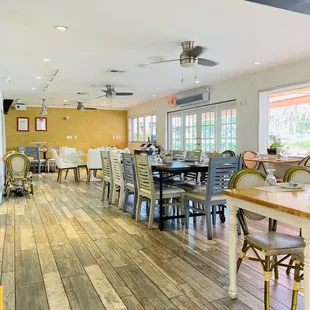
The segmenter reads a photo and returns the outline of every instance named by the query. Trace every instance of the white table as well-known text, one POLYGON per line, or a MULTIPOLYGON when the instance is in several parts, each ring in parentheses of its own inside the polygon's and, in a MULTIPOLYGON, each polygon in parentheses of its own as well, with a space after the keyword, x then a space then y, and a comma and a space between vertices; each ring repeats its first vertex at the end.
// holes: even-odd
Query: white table
POLYGON ((304 191, 292 192, 280 192, 272 193, 252 188, 250 189, 223 190, 223 194, 227 196, 227 206, 229 213, 229 273, 230 279, 229 294, 232 299, 237 299, 237 244, 237 212, 239 208, 251 211, 279 221, 301 229, 306 245, 304 252, 304 310, 310 310, 310 199, 310 186, 307 186, 304 191))

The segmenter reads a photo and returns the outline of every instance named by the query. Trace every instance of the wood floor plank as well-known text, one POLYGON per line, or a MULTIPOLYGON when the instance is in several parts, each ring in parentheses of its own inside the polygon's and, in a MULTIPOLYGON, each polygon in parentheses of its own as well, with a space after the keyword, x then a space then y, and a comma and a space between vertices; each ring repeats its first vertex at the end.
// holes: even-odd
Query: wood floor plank
POLYGON ((127 295, 132 295, 132 293, 124 282, 106 258, 101 257, 97 257, 96 260, 101 269, 112 285, 120 297, 129 296, 127 295))
POLYGON ((53 226, 45 226, 46 233, 49 240, 49 242, 52 247, 66 244, 69 244, 69 241, 66 235, 63 230, 61 225, 57 225, 53 226))
POLYGON ((148 250, 141 250, 140 253, 147 259, 162 273, 173 283, 176 285, 183 284, 186 282, 174 272, 164 263, 156 257, 153 253, 148 250))
POLYGON ((66 294, 63 286, 61 278, 57 270, 56 272, 46 273, 43 275, 46 292, 48 301, 49 307, 50 310, 70 310, 71 308, 66 294))
POLYGON ((16 268, 15 266, 16 274, 16 285, 18 286, 32 283, 41 282, 43 281, 40 265, 37 252, 36 250, 24 250, 22 251, 16 251, 16 268))
POLYGON ((98 240, 95 242, 98 247, 102 253, 104 255, 114 268, 121 267, 125 266, 131 263, 131 261, 129 257, 111 240, 104 239, 102 240, 98 240))
POLYGON ((199 291, 204 290, 204 294, 201 294, 209 301, 211 301, 225 297, 227 297, 228 293, 218 285, 180 258, 176 257, 171 259, 164 260, 165 263, 191 286, 195 289, 199 289, 199 291), (201 289, 197 288, 200 286, 201 289))
POLYGON ((68 239, 75 239, 80 237, 72 225, 69 220, 61 220, 60 223, 68 239))
POLYGON ((213 303, 216 307, 216 309, 223 310, 251 310, 251 308, 238 299, 234 300, 232 300, 229 298, 224 298, 226 299, 221 299, 217 301, 214 301, 213 303))
POLYGON ((71 210, 72 213, 75 217, 80 223, 87 222, 93 222, 93 221, 90 217, 84 210, 80 209, 75 209, 77 210, 71 210))
POLYGON ((98 226, 107 234, 114 233, 117 231, 109 224, 108 223, 108 222, 103 219, 100 220, 95 222, 99 225, 98 226))
POLYGON ((23 227, 15 230, 15 248, 18 252, 20 250, 24 250, 35 249, 36 248, 33 231, 31 227, 23 227))
POLYGON ((85 273, 84 269, 70 244, 63 244, 65 245, 56 246, 52 247, 52 250, 59 272, 62 277, 67 277, 76 275, 83 274, 85 273))
POLYGON ((126 307, 104 274, 98 265, 91 265, 93 266, 89 266, 85 267, 85 269, 89 278, 98 294, 104 306, 107 310, 117 310, 126 309, 126 307))
POLYGON ((128 310, 143 310, 145 309, 137 299, 134 295, 129 295, 131 296, 126 296, 122 297, 122 299, 126 306, 128 310))
POLYGON ((5 242, 3 253, 3 259, 2 268, 2 272, 10 272, 14 271, 15 265, 15 256, 14 243, 12 242, 5 242))
POLYGON ((50 273, 58 271, 54 257, 51 249, 49 243, 41 243, 37 244, 37 249, 40 263, 42 272, 43 274, 48 273, 50 273))
POLYGON ((15 277, 14 272, 8 272, 2 274, 2 280, 1 282, 4 289, 3 290, 3 306, 5 310, 15 310, 15 277))
POLYGON ((43 243, 47 243, 49 242, 43 225, 41 224, 33 224, 33 230, 36 244, 43 243))
POLYGON ((95 259, 94 258, 88 250, 87 248, 81 239, 73 239, 72 238, 71 243, 75 252, 81 263, 84 267, 87 266, 95 265, 96 263, 95 259))
POLYGON ((70 277, 66 278, 63 278, 63 281, 65 288, 72 310, 81 310, 90 309, 103 310, 105 309, 99 297, 94 288, 87 275, 79 275, 70 277))
POLYGON ((160 310, 169 309, 177 309, 175 305, 168 299, 150 279, 135 265, 129 265, 118 269, 118 273, 125 282, 145 309, 156 309, 160 310))
POLYGON ((17 286, 16 293, 16 310, 23 310, 27 309, 36 310, 47 310, 48 308, 48 304, 47 300, 44 286, 43 282, 38 282, 40 283, 35 283, 19 286, 17 286))
POLYGON ((186 296, 182 295, 183 296, 179 296, 172 298, 171 297, 171 301, 176 305, 178 309, 183 310, 195 310, 202 309, 202 308, 198 307, 193 301, 186 296))
POLYGON ((94 241, 97 240, 101 240, 109 237, 108 236, 94 221, 90 221, 92 222, 81 222, 81 224, 84 229, 94 241))

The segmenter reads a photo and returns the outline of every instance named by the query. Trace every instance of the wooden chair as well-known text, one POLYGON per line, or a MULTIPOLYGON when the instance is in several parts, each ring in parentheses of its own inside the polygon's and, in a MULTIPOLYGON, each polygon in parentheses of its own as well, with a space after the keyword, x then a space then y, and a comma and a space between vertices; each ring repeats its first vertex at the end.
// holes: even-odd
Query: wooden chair
POLYGON ((135 169, 134 160, 134 156, 130 154, 126 154, 124 153, 122 154, 123 162, 123 167, 125 183, 124 182, 125 188, 124 209, 124 211, 126 211, 128 202, 129 195, 132 194, 134 195, 133 209, 132 212, 132 218, 134 218, 136 213, 137 198, 138 194, 137 189, 137 185, 135 169))
POLYGON ((298 163, 299 166, 303 166, 310 167, 310 155, 309 155, 305 157, 298 163))
MULTIPOLYGON (((276 226, 273 220, 269 221, 269 232, 252 232, 250 233, 247 227, 246 218, 256 221, 265 219, 265 217, 250 211, 239 209, 238 214, 238 219, 245 237, 241 252, 237 264, 237 272, 239 269, 244 258, 247 259, 260 262, 262 264, 264 272, 264 295, 265 309, 270 309, 270 281, 273 269, 275 272, 275 278, 278 278, 278 266, 287 266, 289 265, 282 263, 288 258, 297 251, 301 250, 305 247, 305 243, 301 237, 286 233, 276 232, 276 226), (255 257, 249 256, 246 255, 250 248, 255 255, 255 257), (257 252, 262 252, 264 256, 263 260, 257 252), (278 256, 283 256, 279 261, 278 256)), ((265 184, 265 180, 266 176, 260 172, 248 169, 243 169, 235 174, 232 178, 229 187, 235 189, 242 188, 263 187, 265 184)))
POLYGON ((104 201, 105 195, 106 187, 108 187, 108 195, 109 203, 111 203, 111 197, 112 197, 111 193, 113 189, 113 179, 111 166, 109 154, 109 151, 102 151, 100 152, 101 158, 102 167, 103 175, 103 186, 102 201, 104 201))
MULTIPOLYGON (((154 210, 155 212, 156 202, 160 197, 160 191, 159 186, 155 185, 153 180, 152 171, 149 161, 148 157, 144 155, 139 155, 135 154, 134 157, 135 161, 135 165, 137 180, 137 184, 138 196, 136 212, 136 221, 140 221, 141 213, 142 199, 146 198, 150 200, 150 207, 148 228, 151 229, 153 224, 154 210)), ((183 196, 184 190, 176 187, 167 185, 163 185, 163 198, 165 202, 163 203, 163 207, 175 206, 180 208, 181 214, 184 214, 183 200, 183 196), (168 202, 174 198, 176 200, 173 202, 168 202)))
POLYGON ((7 169, 6 190, 7 197, 9 197, 12 190, 17 186, 21 184, 26 192, 29 199, 30 199, 30 192, 33 196, 34 194, 32 176, 32 172, 29 172, 30 168, 30 160, 26 155, 19 153, 13 152, 15 153, 11 153, 5 157, 5 164, 7 169))
POLYGON ((60 159, 60 158, 57 153, 56 150, 52 149, 51 151, 54 159, 55 159, 56 165, 58 169, 58 174, 57 181, 60 185, 62 181, 62 174, 65 169, 66 171, 66 177, 67 175, 68 170, 73 170, 75 181, 75 182, 79 182, 79 179, 77 169, 77 165, 75 165, 65 160, 60 159))
POLYGON ((186 153, 185 151, 177 150, 172 150, 172 155, 174 160, 178 160, 186 158, 185 157, 186 153))
POLYGON ((259 163, 254 161, 250 161, 249 159, 255 159, 257 157, 257 153, 250 151, 246 151, 242 153, 242 162, 244 167, 246 168, 253 169, 257 169, 259 167, 259 163))
POLYGON ((40 151, 39 147, 19 147, 19 152, 23 153, 28 157, 33 159, 30 159, 31 167, 31 169, 34 173, 37 168, 38 174, 39 172, 40 174, 42 170, 45 171, 46 160, 41 158, 40 151))
POLYGON ((216 213, 216 207, 221 205, 222 206, 226 204, 226 199, 221 193, 222 189, 228 188, 228 184, 231 177, 234 173, 240 169, 241 162, 239 157, 235 157, 231 158, 210 158, 207 183, 203 190, 199 190, 188 192, 184 194, 185 206, 185 224, 188 229, 189 223, 189 214, 191 209, 194 212, 199 212, 200 215, 206 215, 207 233, 208 240, 212 239, 211 215, 212 215, 213 223, 215 223, 216 213), (189 201, 192 201, 192 206, 190 206, 189 201), (212 213, 210 212, 212 207, 212 213))
POLYGON ((125 191, 124 193, 125 186, 124 185, 124 180, 121 161, 119 152, 115 151, 110 151, 109 153, 111 168, 113 178, 112 179, 113 184, 111 192, 111 203, 115 205, 117 189, 118 190, 119 188, 119 196, 118 207, 119 209, 123 209, 125 191))
POLYGON ((297 310, 298 297, 298 293, 304 291, 304 289, 300 287, 300 283, 304 278, 304 274, 302 273, 304 264, 304 251, 302 250, 297 250, 293 255, 293 259, 295 263, 294 277, 293 290, 291 308, 291 310, 297 310))

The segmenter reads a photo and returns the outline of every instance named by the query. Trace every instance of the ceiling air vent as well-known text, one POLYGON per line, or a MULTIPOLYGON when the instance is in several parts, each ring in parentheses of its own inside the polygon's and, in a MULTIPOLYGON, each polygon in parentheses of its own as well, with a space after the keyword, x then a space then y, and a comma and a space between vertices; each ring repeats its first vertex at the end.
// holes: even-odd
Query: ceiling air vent
POLYGON ((106 72, 109 73, 118 74, 122 74, 126 72, 124 70, 114 69, 110 69, 106 72))

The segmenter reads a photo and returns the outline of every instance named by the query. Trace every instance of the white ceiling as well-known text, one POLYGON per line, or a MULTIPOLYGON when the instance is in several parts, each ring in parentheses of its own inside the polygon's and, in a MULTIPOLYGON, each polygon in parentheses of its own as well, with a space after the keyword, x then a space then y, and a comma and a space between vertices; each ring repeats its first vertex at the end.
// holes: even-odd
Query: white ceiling
POLYGON ((175 0, 159 0, 155 1, 139 0, 55 0, 51 1, 33 0, 3 0, 0 4, 0 35, 1 39, 0 60, 0 87, 3 91, 5 98, 18 98, 30 105, 40 105, 43 97, 47 98, 47 106, 63 106, 65 98, 69 101, 88 98, 92 100, 85 106, 103 107, 105 100, 111 107, 111 102, 103 99, 92 99, 101 95, 100 87, 91 87, 92 84, 114 84, 117 91, 134 91, 134 96, 112 100, 112 108, 124 108, 147 101, 173 93, 196 87, 193 68, 184 68, 184 83, 181 82, 182 70, 178 62, 153 65, 149 68, 142 68, 137 65, 149 63, 149 56, 162 56, 167 59, 179 57, 181 50, 180 42, 187 40, 195 40, 197 44, 209 48, 201 57, 207 58, 220 62, 218 66, 212 68, 197 66, 197 76, 201 82, 198 86, 211 84, 231 77, 261 70, 309 56, 310 50, 310 20, 309 16, 239 0, 197 0, 193 1, 175 0), (57 68, 58 74, 45 93, 42 91, 57 68), (110 69, 126 70, 121 76, 105 72, 110 69), (66 25, 69 29, 65 32, 56 31, 54 25, 66 25), (88 96, 78 96, 76 92, 88 92, 88 96), (4 77, 11 77, 10 83, 4 81, 4 77), (260 61, 262 65, 254 66, 254 61, 260 61), (44 62, 42 58, 51 58, 49 63, 44 62), (35 76, 41 76, 42 80, 37 80, 35 76))

